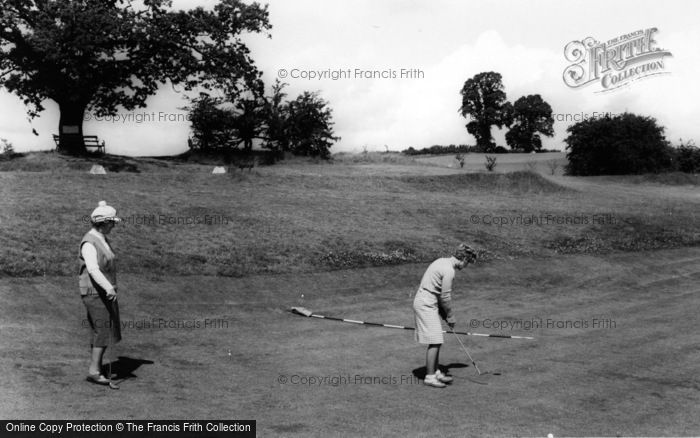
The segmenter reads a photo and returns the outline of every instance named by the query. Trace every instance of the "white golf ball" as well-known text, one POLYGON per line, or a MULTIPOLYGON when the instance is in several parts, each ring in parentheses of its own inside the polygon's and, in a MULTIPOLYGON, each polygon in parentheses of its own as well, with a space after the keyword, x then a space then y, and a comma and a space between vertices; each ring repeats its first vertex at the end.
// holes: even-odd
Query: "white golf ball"
POLYGON ((553 438, 553 434, 551 433, 550 432, 547 436, 547 438, 553 438))

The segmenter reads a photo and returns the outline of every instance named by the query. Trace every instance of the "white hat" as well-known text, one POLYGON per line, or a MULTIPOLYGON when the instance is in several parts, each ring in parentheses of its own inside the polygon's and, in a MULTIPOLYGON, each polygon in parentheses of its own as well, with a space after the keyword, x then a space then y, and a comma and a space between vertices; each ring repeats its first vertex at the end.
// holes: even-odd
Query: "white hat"
POLYGON ((91 219, 93 223, 98 223, 107 221, 120 222, 121 220, 117 215, 116 209, 112 207, 107 205, 106 201, 100 201, 97 208, 93 211, 91 215, 91 219))

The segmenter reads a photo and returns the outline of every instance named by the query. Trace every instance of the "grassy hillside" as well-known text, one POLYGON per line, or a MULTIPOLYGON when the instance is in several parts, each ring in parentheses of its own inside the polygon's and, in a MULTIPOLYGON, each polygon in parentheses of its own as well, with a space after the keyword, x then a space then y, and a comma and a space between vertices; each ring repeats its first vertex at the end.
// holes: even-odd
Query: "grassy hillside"
POLYGON ((102 198, 117 207, 127 222, 114 230, 111 238, 119 256, 120 272, 163 274, 242 276, 257 273, 307 272, 341 268, 376 266, 428 261, 463 239, 483 248, 485 259, 554 255, 560 253, 594 253, 694 246, 700 242, 698 203, 637 193, 633 196, 612 196, 618 183, 610 182, 602 189, 570 188, 531 172, 469 174, 459 171, 407 162, 312 164, 301 160, 224 175, 210 175, 211 166, 169 163, 161 160, 106 158, 123 167, 133 166, 138 170, 100 175, 87 174, 91 163, 50 154, 23 157, 24 162, 48 162, 52 170, 0 172, 0 276, 75 275, 78 241, 89 228, 88 215, 102 198))

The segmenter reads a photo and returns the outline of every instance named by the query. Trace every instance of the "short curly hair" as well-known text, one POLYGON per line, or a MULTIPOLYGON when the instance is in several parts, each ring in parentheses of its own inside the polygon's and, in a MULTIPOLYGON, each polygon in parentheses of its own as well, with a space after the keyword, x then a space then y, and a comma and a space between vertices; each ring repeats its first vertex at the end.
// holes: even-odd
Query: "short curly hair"
POLYGON ((475 249, 464 243, 460 243, 460 244, 457 248, 454 253, 454 257, 461 261, 477 260, 477 253, 475 249))

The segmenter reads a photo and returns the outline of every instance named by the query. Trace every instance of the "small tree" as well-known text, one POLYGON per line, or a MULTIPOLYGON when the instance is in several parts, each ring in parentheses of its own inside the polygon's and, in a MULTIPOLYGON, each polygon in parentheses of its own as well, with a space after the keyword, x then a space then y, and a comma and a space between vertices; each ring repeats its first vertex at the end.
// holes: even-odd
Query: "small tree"
POLYGON ((675 152, 676 167, 678 171, 689 173, 696 173, 700 172, 700 149, 695 144, 693 140, 685 142, 680 138, 680 143, 675 152))
POLYGON ((490 172, 494 170, 496 166, 497 157, 495 156, 485 156, 486 160, 485 165, 486 169, 490 172))
POLYGON ((13 144, 6 139, 2 138, 1 140, 0 138, 0 143, 2 143, 2 148, 1 146, 0 154, 8 157, 12 157, 14 154, 14 148, 13 144))
POLYGON ((333 135, 332 111, 327 102, 319 97, 318 93, 306 91, 288 104, 288 122, 289 144, 291 150, 295 155, 316 156, 326 159, 330 157, 330 147, 340 138, 333 135))
POLYGON ((223 107, 223 99, 211 97, 207 94, 201 94, 200 97, 191 100, 191 106, 184 108, 189 110, 189 114, 192 131, 192 136, 190 144, 190 148, 195 150, 208 151, 216 149, 229 149, 234 147, 234 138, 235 132, 233 110, 223 107))
POLYGON ((505 137, 508 145, 513 149, 521 149, 525 152, 529 152, 541 150, 542 144, 540 134, 550 137, 554 136, 552 110, 550 106, 547 102, 543 101, 540 95, 530 95, 519 98, 513 105, 513 112, 512 117, 513 123, 505 137))
POLYGON ((567 173, 573 175, 635 174, 662 171, 670 169, 672 164, 672 151, 664 135, 664 128, 658 125, 654 118, 627 113, 618 115, 586 120, 574 124, 567 129, 569 136, 565 139, 568 159, 567 173))
POLYGON ((551 176, 552 175, 555 175, 557 170, 559 166, 559 163, 556 161, 558 160, 549 160, 548 162, 547 160, 547 165, 550 171, 551 176))
POLYGON ((286 94, 283 90, 287 84, 282 82, 277 79, 272 87, 272 94, 266 101, 267 108, 266 113, 267 118, 266 125, 262 147, 271 150, 277 155, 289 150, 289 113, 288 102, 285 101, 286 94))
POLYGON ((243 145, 243 151, 250 153, 252 150, 254 140, 265 138, 266 126, 268 119, 268 102, 263 98, 248 97, 240 99, 236 102, 232 114, 232 125, 235 138, 236 146, 243 145))
POLYGON ((468 132, 476 138, 478 148, 485 152, 492 152, 496 147, 491 134, 491 126, 495 125, 500 128, 510 125, 512 114, 512 105, 506 101, 506 94, 503 87, 501 74, 494 72, 483 72, 466 81, 461 91, 462 99, 462 104, 459 110, 463 117, 468 117, 472 120, 466 125, 468 132))

